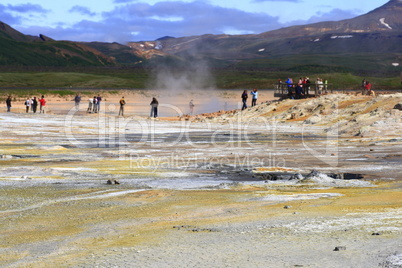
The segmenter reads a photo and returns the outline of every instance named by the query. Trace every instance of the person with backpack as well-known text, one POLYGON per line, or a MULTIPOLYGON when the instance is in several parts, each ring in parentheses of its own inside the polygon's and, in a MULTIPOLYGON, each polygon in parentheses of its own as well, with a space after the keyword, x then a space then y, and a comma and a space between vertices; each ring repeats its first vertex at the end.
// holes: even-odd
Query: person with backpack
POLYGON ((24 103, 24 104, 26 108, 26 113, 29 113, 29 110, 31 106, 31 99, 29 98, 27 98, 25 102, 24 103))
POLYGON ((119 116, 121 115, 124 116, 124 107, 126 103, 124 97, 122 97, 119 102, 120 105, 119 116))
POLYGON ((91 113, 92 111, 93 102, 93 98, 89 98, 88 100, 88 104, 87 113, 91 113))

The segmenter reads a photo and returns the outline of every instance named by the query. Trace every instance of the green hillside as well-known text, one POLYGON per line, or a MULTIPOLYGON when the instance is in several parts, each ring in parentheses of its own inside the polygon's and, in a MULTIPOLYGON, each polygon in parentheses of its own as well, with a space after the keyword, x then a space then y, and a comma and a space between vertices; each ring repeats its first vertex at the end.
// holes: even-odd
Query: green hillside
POLYGON ((52 41, 40 42, 41 41, 28 42, 16 41, 3 36, 0 36, 0 65, 7 66, 76 66, 104 66, 114 64, 111 60, 104 56, 95 53, 84 47, 72 42, 62 41, 52 41))

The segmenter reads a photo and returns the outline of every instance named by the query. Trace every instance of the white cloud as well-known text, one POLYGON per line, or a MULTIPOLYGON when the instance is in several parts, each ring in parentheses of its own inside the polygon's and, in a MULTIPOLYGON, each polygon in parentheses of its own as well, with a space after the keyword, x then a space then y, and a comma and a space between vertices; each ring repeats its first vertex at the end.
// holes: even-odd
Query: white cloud
POLYGON ((90 12, 92 11, 88 8, 83 6, 80 6, 76 5, 72 7, 69 11, 69 12, 74 13, 74 12, 84 15, 94 16, 97 14, 94 12, 90 12))

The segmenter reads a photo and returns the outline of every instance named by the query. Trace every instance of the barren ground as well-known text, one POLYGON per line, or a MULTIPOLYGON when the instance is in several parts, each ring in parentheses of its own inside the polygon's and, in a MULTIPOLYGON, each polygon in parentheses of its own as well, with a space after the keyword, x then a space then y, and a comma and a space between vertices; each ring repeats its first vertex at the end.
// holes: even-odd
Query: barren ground
MULTIPOLYGON (((402 94, 371 97, 337 94, 304 100, 289 100, 262 104, 244 111, 233 111, 179 118, 165 109, 166 116, 156 120, 147 118, 140 105, 156 92, 141 92, 142 97, 129 92, 115 95, 105 95, 106 100, 100 114, 87 114, 84 107, 75 112, 71 98, 48 97, 49 114, 25 114, 18 100, 12 113, 0 112, 0 267, 402 267, 402 135, 401 111, 392 108, 402 101, 402 94), (128 106, 125 117, 118 117, 110 104, 116 103, 123 94, 134 106, 128 106), (305 178, 314 169, 320 174, 309 179, 270 180, 269 174, 300 174, 305 178), (346 179, 335 179, 324 174, 342 174, 346 179)), ((162 103, 177 107, 184 115, 188 99, 194 98, 202 113, 208 111, 209 94, 192 95, 169 99, 157 94, 162 103)), ((241 92, 220 92, 213 98, 235 108, 241 92)), ((273 99, 268 93, 259 101, 263 102, 273 99)))

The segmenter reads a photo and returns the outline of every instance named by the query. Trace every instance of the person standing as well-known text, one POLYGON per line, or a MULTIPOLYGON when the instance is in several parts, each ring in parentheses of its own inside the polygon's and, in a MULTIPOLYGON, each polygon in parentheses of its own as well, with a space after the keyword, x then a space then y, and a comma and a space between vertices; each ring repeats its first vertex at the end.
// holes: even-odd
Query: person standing
POLYGON ((288 77, 286 81, 284 82, 286 83, 288 87, 293 87, 293 82, 292 78, 288 77))
POLYGON ((247 90, 244 90, 241 96, 242 100, 242 110, 247 109, 247 101, 248 95, 247 90))
POLYGON ((31 100, 31 110, 33 113, 33 103, 34 97, 32 97, 31 100))
POLYGON ((92 102, 93 108, 93 113, 97 113, 97 103, 98 101, 96 96, 94 96, 93 99, 93 104, 92 102))
POLYGON ((44 94, 43 96, 42 94, 41 99, 39 99, 40 107, 40 113, 44 113, 45 115, 46 109, 46 101, 44 97, 44 94))
POLYGON ((119 116, 121 115, 124 116, 124 107, 126 103, 124 97, 122 97, 119 102, 120 105, 119 116))
POLYGON ((310 95, 309 94, 310 87, 311 83, 308 76, 307 78, 306 76, 306 83, 305 85, 306 87, 304 91, 306 96, 310 95))
POLYGON ((327 95, 328 93, 328 81, 326 78, 324 81, 324 90, 327 95))
POLYGON ((75 103, 75 107, 78 112, 79 109, 80 102, 81 100, 81 96, 78 94, 77 94, 74 99, 75 103))
POLYGON ((89 98, 88 100, 88 104, 87 113, 91 113, 92 111, 93 102, 93 98, 89 98))
POLYGON ((291 78, 289 76, 285 82, 287 85, 287 89, 289 98, 293 99, 294 98, 293 95, 293 79, 291 78))
POLYGON ((324 92, 322 92, 323 88, 323 82, 321 78, 317 78, 316 82, 316 86, 318 90, 318 95, 320 95, 324 92))
POLYGON ((100 95, 98 95, 97 98, 97 104, 96 102, 97 109, 96 109, 99 114, 100 108, 100 106, 102 99, 100 95))
POLYGON ((192 99, 189 103, 190 113, 190 115, 193 115, 195 105, 194 104, 192 99))
POLYGON ((6 99, 7 112, 10 112, 11 110, 12 105, 11 104, 12 101, 11 96, 7 96, 9 97, 6 99))
POLYGON ((257 89, 253 89, 255 90, 251 91, 250 95, 252 95, 252 100, 251 105, 252 107, 256 105, 258 97, 258 91, 257 89))
POLYGON ((303 97, 305 93, 303 89, 303 88, 302 84, 298 84, 295 89, 295 98, 298 99, 304 98, 303 97))
POLYGON ((32 109, 33 113, 36 113, 38 104, 38 102, 36 98, 37 97, 33 97, 32 102, 32 109))
POLYGON ((158 115, 158 104, 159 104, 156 98, 154 97, 151 102, 150 104, 151 106, 151 110, 150 117, 152 117, 156 118, 158 115))
POLYGON ((365 86, 365 90, 363 95, 369 95, 370 91, 371 93, 372 84, 368 81, 367 81, 365 86))
POLYGON ((26 113, 29 113, 29 110, 31 106, 31 99, 28 97, 24 103, 24 104, 26 108, 26 113))

